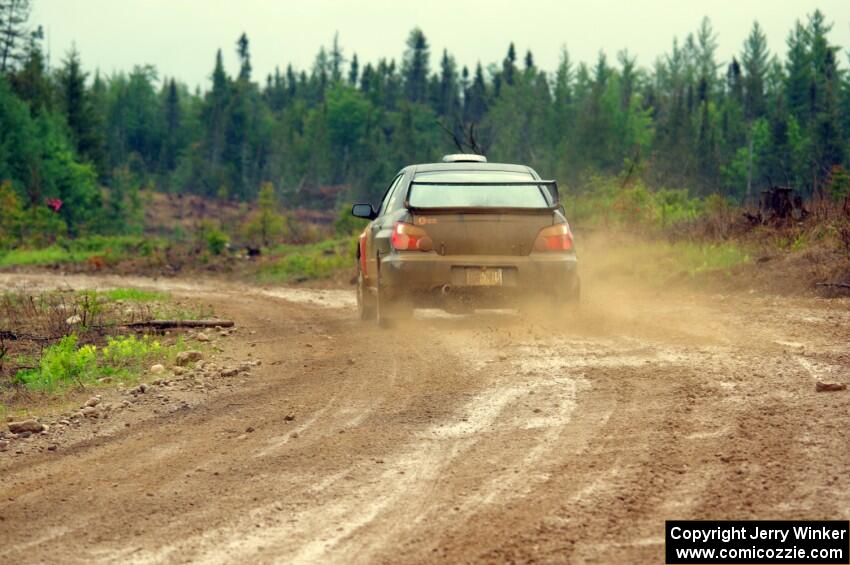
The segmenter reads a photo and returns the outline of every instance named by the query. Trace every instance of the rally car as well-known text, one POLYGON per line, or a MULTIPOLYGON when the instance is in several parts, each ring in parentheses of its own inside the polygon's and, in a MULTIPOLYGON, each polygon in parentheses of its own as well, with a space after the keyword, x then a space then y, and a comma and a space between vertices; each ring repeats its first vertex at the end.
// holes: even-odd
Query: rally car
POLYGON ((482 155, 448 155, 439 163, 413 165, 403 168, 389 184, 377 210, 369 203, 357 203, 351 208, 354 216, 371 220, 359 237, 357 252, 357 298, 359 317, 364 320, 376 319, 381 325, 409 316, 415 307, 440 307, 450 311, 467 311, 474 308, 499 307, 531 299, 555 312, 578 301, 580 289, 573 235, 560 202, 556 181, 544 180, 531 168, 523 165, 488 163, 482 155))

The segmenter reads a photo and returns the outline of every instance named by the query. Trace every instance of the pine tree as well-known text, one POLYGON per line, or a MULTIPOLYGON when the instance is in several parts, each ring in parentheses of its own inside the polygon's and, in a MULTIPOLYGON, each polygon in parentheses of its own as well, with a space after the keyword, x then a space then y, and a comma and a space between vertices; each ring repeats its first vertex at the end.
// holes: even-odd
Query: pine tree
POLYGON ((785 87, 787 107, 791 115, 795 117, 798 123, 804 124, 808 123, 811 113, 810 87, 813 81, 811 59, 808 46, 809 42, 808 32, 798 20, 793 30, 789 35, 787 41, 788 50, 786 64, 786 83, 785 87))
POLYGON ((533 53, 529 50, 527 50, 524 61, 526 72, 533 70, 535 67, 533 53))
POLYGON ((287 226, 285 218, 278 213, 278 202, 273 185, 267 181, 260 188, 256 202, 257 210, 244 228, 245 235, 263 246, 268 247, 287 233, 287 226))
POLYGON ((717 152, 717 139, 713 114, 713 105, 710 98, 708 79, 702 76, 697 87, 697 97, 700 110, 696 144, 696 154, 698 162, 700 182, 704 193, 708 195, 717 189, 717 175, 719 168, 717 152))
POLYGON ((339 33, 335 32, 333 40, 330 55, 330 78, 332 83, 336 84, 342 81, 342 67, 344 63, 344 58, 342 50, 339 44, 339 33))
POLYGON ((328 54, 324 46, 320 48, 314 61, 312 72, 309 79, 311 101, 316 104, 324 100, 324 98, 330 76, 330 64, 328 54))
POLYGON ((61 95, 62 108, 77 151, 82 158, 90 161, 102 175, 105 171, 105 158, 103 145, 102 130, 98 126, 95 113, 86 88, 87 73, 82 72, 79 52, 72 46, 58 75, 58 82, 61 95))
POLYGON ((464 65, 461 71, 459 84, 460 100, 459 102, 462 115, 462 120, 466 122, 466 102, 469 96, 469 92, 471 84, 470 79, 470 75, 468 67, 464 65))
POLYGON ((349 67, 348 82, 350 86, 356 87, 358 82, 359 76, 359 65, 358 58, 356 53, 354 53, 351 60, 349 67))
POLYGON ((739 148, 746 144, 746 126, 744 118, 744 106, 745 102, 744 83, 741 66, 734 56, 728 66, 726 80, 726 95, 723 102, 721 130, 726 146, 727 158, 731 158, 739 148))
POLYGON ((0 0, 0 73, 6 73, 13 69, 15 64, 23 60, 25 56, 24 45, 28 35, 27 23, 29 19, 31 8, 31 0, 0 0))
POLYGON ((223 162, 224 158, 227 114, 227 110, 231 97, 231 82, 224 69, 221 49, 217 50, 214 69, 211 78, 213 87, 206 93, 201 109, 201 121, 203 132, 201 143, 203 158, 199 163, 198 180, 206 195, 214 195, 223 190, 229 190, 223 162))
POLYGON ((287 99, 290 100, 294 100, 298 92, 298 79, 297 79, 293 68, 291 64, 288 64, 286 70, 286 77, 287 99))
POLYGON ((696 41, 696 69, 697 77, 701 77, 706 80, 707 95, 713 94, 716 85, 718 64, 715 59, 716 51, 718 46, 717 41, 717 36, 708 17, 704 17, 697 32, 696 41))
POLYGON ((427 98, 427 88, 429 68, 429 48, 424 33, 418 28, 414 28, 409 35, 402 68, 402 72, 404 84, 404 91, 406 99, 412 102, 425 102, 427 98))
POLYGON ((475 73, 472 84, 469 90, 469 95, 465 99, 465 105, 464 114, 466 117, 466 121, 473 123, 480 123, 488 108, 488 104, 487 87, 485 81, 482 67, 480 61, 476 66, 475 73))
POLYGON ((505 84, 512 86, 515 82, 516 68, 516 51, 513 41, 509 45, 508 51, 502 65, 502 79, 505 84))
POLYGON ((41 48, 41 41, 43 37, 43 31, 39 27, 31 36, 21 68, 11 77, 11 83, 18 96, 29 103, 31 112, 34 116, 43 110, 49 110, 53 108, 54 96, 53 87, 46 71, 46 63, 41 48))
POLYGON ((572 91, 574 76, 573 66, 566 45, 561 48, 560 60, 556 74, 555 89, 555 103, 559 107, 572 103, 572 91))
POLYGON ((618 53, 618 60, 620 64, 620 68, 621 110, 625 112, 629 110, 637 85, 637 62, 636 57, 629 56, 628 50, 623 50, 618 53))
POLYGON ((445 116, 454 116, 457 112, 459 104, 458 97, 458 80, 456 68, 456 64, 453 58, 449 56, 446 50, 444 50, 440 65, 441 71, 439 79, 439 92, 437 108, 438 114, 445 116))
POLYGON ((741 57, 744 73, 743 84, 745 93, 744 106, 746 118, 751 121, 764 116, 766 112, 765 89, 765 83, 770 56, 768 51, 766 37, 758 23, 754 22, 750 34, 744 44, 744 49, 741 57))
POLYGON ((237 41, 237 53, 240 63, 239 79, 243 81, 250 81, 251 77, 252 68, 250 60, 249 41, 246 34, 243 32, 237 41))
POLYGON ((836 62, 836 54, 837 48, 830 45, 827 36, 832 26, 826 23, 824 15, 817 9, 809 20, 810 53, 813 66, 812 82, 810 87, 812 107, 812 116, 811 135, 813 143, 813 177, 818 185, 828 177, 834 165, 842 164, 845 150, 841 140, 839 105, 840 80, 836 62))
POLYGON ((168 173, 173 171, 176 167, 180 142, 181 120, 181 115, 180 100, 177 85, 173 78, 166 82, 165 93, 165 97, 163 105, 163 119, 164 123, 163 132, 164 134, 162 148, 162 154, 160 160, 160 169, 162 173, 168 173))
POLYGON ((360 89, 364 94, 369 95, 370 100, 371 100, 378 105, 379 98, 370 95, 374 94, 377 95, 380 91, 380 81, 379 77, 371 63, 367 63, 364 67, 360 79, 360 89))

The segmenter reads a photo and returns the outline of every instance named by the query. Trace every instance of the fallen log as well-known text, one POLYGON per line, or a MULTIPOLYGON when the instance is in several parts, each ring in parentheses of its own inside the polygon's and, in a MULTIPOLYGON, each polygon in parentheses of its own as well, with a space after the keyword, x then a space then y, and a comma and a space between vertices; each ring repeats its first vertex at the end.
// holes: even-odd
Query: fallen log
POLYGON ((231 320, 208 320, 153 320, 143 321, 126 324, 125 327, 134 328, 153 328, 160 329, 183 328, 198 328, 221 327, 232 327, 236 324, 231 320))

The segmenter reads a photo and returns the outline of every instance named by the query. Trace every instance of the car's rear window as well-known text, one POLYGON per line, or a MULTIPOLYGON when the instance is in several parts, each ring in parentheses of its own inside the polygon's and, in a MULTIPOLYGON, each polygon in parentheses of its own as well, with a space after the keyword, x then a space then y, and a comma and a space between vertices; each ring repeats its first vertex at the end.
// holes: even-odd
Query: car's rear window
POLYGON ((451 184, 421 185, 416 182, 510 182, 535 180, 531 173, 502 171, 436 171, 418 173, 411 186, 408 198, 411 207, 418 208, 545 208, 551 206, 547 199, 545 189, 542 185, 533 184, 512 186, 462 185, 451 184))

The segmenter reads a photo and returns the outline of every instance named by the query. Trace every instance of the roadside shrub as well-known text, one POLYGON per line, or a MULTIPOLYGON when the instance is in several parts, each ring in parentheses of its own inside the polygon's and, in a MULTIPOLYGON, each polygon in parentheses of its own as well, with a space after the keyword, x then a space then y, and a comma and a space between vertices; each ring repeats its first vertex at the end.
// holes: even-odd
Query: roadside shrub
POLYGON ((217 229, 212 229, 206 233, 205 237, 207 250, 214 255, 221 255, 225 250, 229 242, 228 236, 223 232, 217 229))
POLYGON ((200 222, 197 228, 195 234, 198 250, 203 250, 213 255, 220 255, 224 253, 229 243, 229 236, 220 230, 218 224, 208 220, 200 222))
POLYGON ((658 211, 657 226, 663 229, 685 222, 691 221, 703 214, 704 208, 703 204, 699 199, 690 197, 687 190, 683 189, 662 189, 654 192, 654 198, 658 211))
POLYGON ((612 205, 613 210, 618 221, 622 226, 630 229, 639 230, 655 226, 658 215, 658 207, 652 194, 642 184, 620 190, 612 205))
POLYGON ((257 200, 257 210, 243 227, 244 236, 249 240, 265 248, 287 237, 291 231, 287 218, 278 213, 279 204, 272 183, 266 182, 261 186, 257 200))
POLYGON ((87 345, 77 348, 78 337, 73 334, 64 337, 57 343, 44 349, 38 368, 19 371, 16 375, 16 381, 33 389, 53 390, 60 386, 75 383, 79 386, 93 377, 97 369, 97 356, 96 347, 92 345, 87 345))
POLYGON ((149 336, 143 336, 141 339, 133 335, 128 336, 110 337, 102 350, 102 359, 105 365, 112 369, 124 369, 135 366, 159 356, 163 353, 163 347, 159 341, 153 339, 149 336))
POLYGON ((578 226, 617 228, 633 231, 648 232, 655 232, 693 221, 704 214, 703 202, 698 198, 690 197, 686 189, 664 189, 650 190, 641 181, 623 188, 617 179, 605 177, 592 177, 582 191, 576 192, 565 190, 562 199, 571 222, 578 226))

